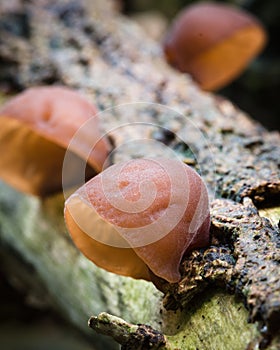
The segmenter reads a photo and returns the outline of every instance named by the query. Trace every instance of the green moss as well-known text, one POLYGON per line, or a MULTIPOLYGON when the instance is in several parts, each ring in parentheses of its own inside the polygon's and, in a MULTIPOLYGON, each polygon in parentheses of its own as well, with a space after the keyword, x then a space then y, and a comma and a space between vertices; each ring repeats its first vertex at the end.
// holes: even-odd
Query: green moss
POLYGON ((265 217, 269 219, 273 225, 277 227, 280 219, 280 207, 271 207, 273 208, 268 208, 259 210, 259 212, 260 216, 265 217))
POLYGON ((192 350, 200 349, 217 350, 244 350, 248 344, 257 334, 256 325, 247 323, 248 314, 242 303, 233 296, 218 290, 211 289, 206 291, 193 301, 188 309, 184 311, 183 315, 178 326, 178 332, 172 336, 168 336, 168 339, 173 348, 192 350))

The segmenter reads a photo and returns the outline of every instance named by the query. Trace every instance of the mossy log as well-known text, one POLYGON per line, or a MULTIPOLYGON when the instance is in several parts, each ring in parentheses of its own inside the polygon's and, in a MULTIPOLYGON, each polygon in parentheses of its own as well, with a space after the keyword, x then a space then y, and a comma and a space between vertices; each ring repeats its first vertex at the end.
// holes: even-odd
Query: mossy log
MULTIPOLYGON (((181 265, 182 279, 177 285, 161 284, 162 293, 151 283, 118 276, 97 268, 77 251, 67 234, 63 218, 64 197, 61 193, 43 200, 19 193, 2 183, 0 190, 0 221, 1 257, 7 272, 23 279, 28 287, 43 297, 83 331, 88 334, 87 320, 93 315, 89 325, 100 333, 113 336, 126 349, 249 349, 259 347, 279 348, 280 292, 279 259, 279 165, 280 139, 278 133, 270 133, 221 97, 201 92, 188 76, 173 71, 164 61, 159 45, 150 40, 138 26, 119 14, 109 1, 69 1, 16 1, 11 5, 0 3, 0 87, 14 93, 30 86, 45 84, 63 84, 81 91, 100 108, 103 131, 109 134, 115 149, 111 161, 157 154, 168 156, 174 153, 201 173, 207 184, 212 201, 211 247, 195 251, 185 258, 181 265), (269 208, 275 206, 271 222, 262 216, 271 216, 269 208), (137 142, 142 139, 156 141, 156 147, 148 142, 137 142)), ((97 348, 117 348, 117 344, 90 331, 97 348)))

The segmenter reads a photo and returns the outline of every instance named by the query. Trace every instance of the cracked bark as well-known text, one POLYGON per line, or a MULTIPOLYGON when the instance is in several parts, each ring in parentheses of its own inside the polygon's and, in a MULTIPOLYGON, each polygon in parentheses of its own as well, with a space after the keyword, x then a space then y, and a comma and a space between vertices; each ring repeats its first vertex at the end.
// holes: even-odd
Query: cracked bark
MULTIPOLYGON (((62 313, 85 331, 85 318, 105 310, 123 318, 132 324, 146 323, 165 333, 172 349, 198 348, 237 349, 253 348, 257 343, 277 349, 277 334, 280 315, 279 254, 279 228, 258 214, 257 209, 279 205, 279 173, 280 145, 279 134, 268 132, 222 97, 201 93, 187 76, 178 74, 165 64, 159 46, 153 42, 133 23, 116 13, 110 1, 62 1, 41 0, 31 2, 15 1, 13 7, 0 3, 0 85, 3 91, 13 93, 38 84, 63 84, 81 91, 102 110, 103 130, 108 132, 116 147, 121 146, 123 142, 143 138, 160 141, 203 175, 212 197, 212 245, 207 249, 195 251, 182 262, 182 279, 178 285, 166 285, 159 281, 155 281, 165 293, 164 308, 160 307, 162 295, 150 284, 116 276, 100 270, 85 260, 73 247, 65 231, 62 215, 63 199, 61 194, 42 201, 19 194, 1 184, 0 205, 0 234, 2 245, 16 251, 21 260, 33 267, 31 272, 25 274, 36 275, 54 304, 59 306, 62 313), (239 296, 248 310, 244 310, 239 302, 230 296, 229 292, 239 296), (131 128, 118 126, 142 121, 131 128), (247 315, 254 324, 247 324, 247 315), (260 326, 261 332, 256 329, 256 321, 260 326), (149 101, 136 105, 135 101, 149 101), (227 320, 222 313, 227 309, 227 320), (177 309, 176 313, 164 309, 177 309), (135 104, 119 106, 125 103, 135 104)), ((166 155, 166 148, 153 149, 149 144, 132 144, 128 148, 119 147, 112 157, 113 163, 128 158, 158 153, 166 155)))

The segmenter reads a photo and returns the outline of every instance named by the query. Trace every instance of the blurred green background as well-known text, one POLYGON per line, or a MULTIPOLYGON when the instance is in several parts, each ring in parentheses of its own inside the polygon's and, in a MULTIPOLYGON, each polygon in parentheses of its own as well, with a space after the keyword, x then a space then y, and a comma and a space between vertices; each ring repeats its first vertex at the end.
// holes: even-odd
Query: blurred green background
POLYGON ((103 350, 94 346, 92 339, 88 339, 65 320, 60 317, 59 313, 52 309, 50 309, 45 301, 35 295, 30 293, 21 285, 21 281, 14 275, 6 276, 7 270, 3 271, 2 250, 0 244, 0 340, 0 349, 3 350, 95 350, 103 350))
MULTIPOLYGON (((264 50, 259 57, 255 59, 241 76, 225 88, 215 92, 228 98, 246 112, 259 121, 270 130, 280 130, 280 32, 280 0, 221 0, 215 2, 226 3, 242 8, 255 15, 263 24, 267 31, 269 39, 268 43, 264 50)), ((190 4, 198 2, 193 0, 122 0, 122 11, 126 14, 136 18, 145 27, 150 26, 148 32, 152 33, 155 26, 158 25, 158 31, 161 31, 163 35, 171 21, 182 8, 190 4), (154 27, 150 24, 154 20, 154 27)), ((161 39, 158 32, 158 39, 161 39)))

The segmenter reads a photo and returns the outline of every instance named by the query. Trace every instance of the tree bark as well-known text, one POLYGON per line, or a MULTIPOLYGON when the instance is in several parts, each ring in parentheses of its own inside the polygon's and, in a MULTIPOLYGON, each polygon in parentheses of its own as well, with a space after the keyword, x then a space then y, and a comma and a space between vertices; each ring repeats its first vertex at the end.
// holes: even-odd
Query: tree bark
MULTIPOLYGON (((33 288, 40 284, 39 293, 48 295, 48 301, 60 309, 62 314, 85 332, 90 332, 86 324, 89 317, 105 311, 122 319, 103 314, 90 322, 90 326, 101 333, 110 334, 126 349, 148 348, 161 349, 251 349, 259 344, 275 349, 279 347, 278 328, 280 317, 279 245, 279 167, 280 139, 278 133, 270 133, 222 97, 205 93, 199 90, 187 75, 178 74, 165 63, 159 45, 150 40, 139 27, 117 13, 110 1, 62 1, 40 0, 0 5, 0 86, 11 92, 42 84, 63 84, 81 91, 99 108, 103 132, 109 135, 115 146, 112 162, 149 155, 176 156, 192 166, 203 175, 211 197, 212 233, 211 247, 192 252, 182 263, 182 281, 176 285, 161 284, 165 296, 150 283, 118 276, 97 268, 77 251, 67 234, 63 218, 64 197, 61 193, 43 200, 19 193, 2 183, 0 191, 0 235, 2 246, 2 260, 8 273, 24 275, 25 283, 33 288), (274 223, 264 218, 273 204, 277 219, 274 223), (7 251, 16 253, 17 258, 11 258, 7 251), (135 324, 141 324, 140 331, 135 324)), ((117 348, 116 344, 91 332, 99 347, 117 348)))

